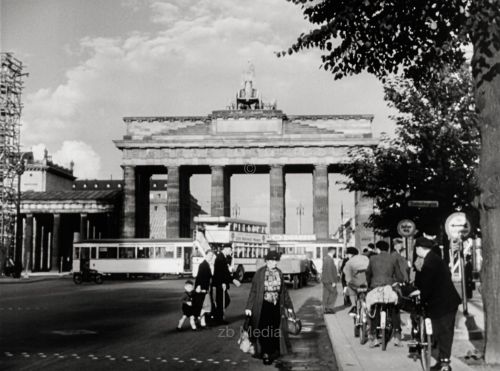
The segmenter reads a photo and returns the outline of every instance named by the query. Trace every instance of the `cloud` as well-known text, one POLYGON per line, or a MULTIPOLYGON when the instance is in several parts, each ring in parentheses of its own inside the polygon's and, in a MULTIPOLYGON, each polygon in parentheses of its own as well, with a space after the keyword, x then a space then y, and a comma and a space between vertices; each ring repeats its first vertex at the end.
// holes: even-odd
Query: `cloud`
POLYGON ((251 2, 230 0, 167 1, 127 0, 122 4, 134 12, 138 8, 149 7, 152 21, 160 28, 154 31, 133 30, 122 38, 88 37, 81 39, 78 46, 69 45, 71 49, 81 50, 79 63, 67 71, 65 81, 58 86, 46 87, 26 96, 22 122, 22 139, 25 145, 43 142, 51 148, 62 147, 64 141, 92 143, 101 158, 105 159, 100 176, 111 172, 121 177, 120 154, 111 140, 121 138, 125 131, 122 116, 188 115, 205 115, 216 109, 224 108, 240 85, 242 71, 251 59, 255 65, 257 73, 256 86, 267 101, 277 98, 279 108, 290 114, 361 113, 384 112, 381 89, 374 79, 363 76, 336 82, 329 73, 319 70, 320 59, 318 51, 306 51, 298 55, 277 59, 274 52, 287 48, 300 32, 309 28, 298 7, 282 0, 256 0, 251 2))
POLYGON ((55 152, 52 157, 53 161, 57 164, 69 168, 72 161, 74 162, 74 175, 78 178, 87 178, 94 179, 98 177, 101 165, 101 161, 100 157, 90 145, 81 141, 65 141, 60 149, 55 152))

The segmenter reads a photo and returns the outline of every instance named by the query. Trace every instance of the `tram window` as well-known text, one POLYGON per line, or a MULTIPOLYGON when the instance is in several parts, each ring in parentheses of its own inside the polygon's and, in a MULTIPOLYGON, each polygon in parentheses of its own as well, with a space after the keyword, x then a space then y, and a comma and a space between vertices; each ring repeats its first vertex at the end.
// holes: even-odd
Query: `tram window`
POLYGON ((135 247, 120 247, 119 250, 119 258, 122 259, 134 259, 135 257, 135 247))
POLYGON ((97 248, 93 247, 91 249, 91 259, 96 259, 96 249, 97 248))
POLYGON ((178 246, 177 249, 177 257, 178 259, 182 258, 182 251, 183 247, 182 246, 178 246))
POLYGON ((316 258, 319 259, 321 258, 321 248, 322 247, 318 246, 316 248, 316 258))
MULTIPOLYGON (((138 247, 137 250, 137 258, 140 259, 147 259, 153 256, 153 254, 150 254, 150 247, 138 247)), ((151 253, 153 252, 152 250, 151 253)), ((153 249, 152 247, 151 249, 153 249)))
POLYGON ((117 248, 115 247, 99 247, 98 256, 99 254, 99 259, 116 259, 117 257, 117 248))
POLYGON ((80 249, 79 247, 75 247, 74 251, 74 255, 73 259, 78 260, 79 260, 80 256, 80 249))
POLYGON ((173 258, 174 256, 172 248, 170 247, 161 246, 156 248, 156 258, 173 258))

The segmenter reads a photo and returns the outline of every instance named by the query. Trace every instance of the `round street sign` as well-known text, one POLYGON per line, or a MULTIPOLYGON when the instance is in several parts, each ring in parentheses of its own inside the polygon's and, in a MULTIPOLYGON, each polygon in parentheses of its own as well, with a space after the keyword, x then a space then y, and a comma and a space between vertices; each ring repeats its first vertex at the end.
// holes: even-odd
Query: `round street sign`
POLYGON ((398 223, 397 230, 400 236, 405 237, 409 237, 415 234, 416 230, 416 226, 414 222, 413 221, 408 219, 403 219, 405 220, 402 220, 398 223))
POLYGON ((463 238, 468 236, 471 230, 471 226, 469 221, 467 219, 465 213, 461 212, 455 212, 448 217, 446 221, 445 226, 446 232, 449 238, 454 239, 462 237, 463 238))

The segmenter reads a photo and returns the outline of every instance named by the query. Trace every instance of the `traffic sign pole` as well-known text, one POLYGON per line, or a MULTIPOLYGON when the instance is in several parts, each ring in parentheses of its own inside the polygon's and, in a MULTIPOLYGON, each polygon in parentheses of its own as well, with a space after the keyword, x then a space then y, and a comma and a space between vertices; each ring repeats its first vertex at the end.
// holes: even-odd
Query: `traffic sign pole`
MULTIPOLYGON (((468 306, 466 292, 465 270, 463 241, 469 234, 471 230, 471 226, 465 214, 461 212, 457 212, 450 215, 447 219, 445 225, 446 231, 450 240, 450 244, 452 252, 456 249, 452 242, 453 238, 458 240, 458 260, 460 276, 462 296, 463 313, 467 315, 468 313, 468 306)), ((452 261, 452 267, 455 267, 454 261, 452 261)), ((454 253, 452 255, 454 258, 454 253)))

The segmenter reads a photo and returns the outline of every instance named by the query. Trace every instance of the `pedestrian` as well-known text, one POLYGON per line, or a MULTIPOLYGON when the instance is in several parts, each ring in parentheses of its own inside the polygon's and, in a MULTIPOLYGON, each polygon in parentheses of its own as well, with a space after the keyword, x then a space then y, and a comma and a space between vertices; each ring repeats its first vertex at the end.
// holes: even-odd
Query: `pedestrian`
POLYGON ((464 269, 464 273, 466 285, 466 298, 468 299, 472 299, 473 295, 473 291, 475 288, 475 284, 473 280, 473 274, 472 257, 471 255, 467 255, 465 259, 466 261, 464 269))
MULTIPOLYGON (((349 295, 347 293, 347 285, 345 276, 344 272, 344 268, 346 264, 352 255, 353 254, 348 254, 346 250, 346 254, 345 256, 342 260, 341 264, 339 268, 340 274, 340 279, 343 290, 343 298, 344 306, 348 306, 352 305, 349 295)), ((349 251, 349 248, 345 249, 349 251)))
POLYGON ((403 256, 404 246, 403 241, 399 238, 393 239, 393 250, 391 254, 396 260, 398 263, 400 268, 400 272, 404 281, 402 282, 406 282, 409 280, 409 276, 411 268, 409 261, 403 256))
POLYGON ((439 352, 438 361, 435 365, 431 367, 432 370, 451 371, 450 361, 454 332, 455 319, 458 307, 461 302, 460 297, 452 281, 450 273, 445 261, 436 255, 432 250, 434 242, 424 237, 419 237, 415 243, 415 247, 417 254, 423 261, 422 265, 417 269, 415 280, 415 285, 420 291, 421 302, 426 306, 427 314, 431 320, 433 331, 433 338, 436 344, 439 352))
POLYGON ((182 330, 182 327, 186 319, 189 318, 190 325, 193 331, 196 331, 197 329, 195 322, 195 312, 193 304, 193 290, 194 288, 192 280, 186 280, 184 287, 184 294, 182 298, 182 312, 183 314, 178 323, 177 329, 178 331, 182 330))
POLYGON ((232 283, 233 279, 232 275, 229 269, 228 258, 231 254, 232 249, 228 246, 225 246, 220 253, 216 256, 214 264, 214 271, 212 281, 212 290, 215 290, 214 307, 212 311, 214 321, 219 324, 226 324, 228 323, 224 318, 224 314, 225 308, 229 306, 230 300, 228 292, 230 283, 232 283))
POLYGON ((376 255, 375 249, 375 245, 373 243, 369 243, 366 248, 363 249, 363 254, 367 256, 369 259, 372 256, 376 255))
POLYGON ((366 273, 369 263, 369 258, 363 254, 359 254, 358 250, 354 247, 349 247, 346 252, 349 258, 343 270, 346 282, 346 295, 348 295, 353 306, 348 314, 355 314, 356 312, 357 289, 363 287, 367 287, 366 273))
MULTIPOLYGON (((404 245, 401 239, 394 239, 394 249, 391 254, 399 266, 399 270, 400 278, 402 283, 409 282, 410 267, 409 263, 402 255, 404 249, 404 245)), ((397 319, 394 326, 394 334, 393 332, 394 340, 394 346, 401 346, 401 336, 402 332, 401 323, 401 318, 400 307, 396 304, 393 315, 398 318, 397 319)))
MULTIPOLYGON (((390 286, 397 282, 402 283, 404 279, 404 277, 400 270, 399 264, 395 257, 389 254, 389 244, 385 241, 381 240, 376 242, 376 248, 377 254, 371 257, 369 263, 366 273, 367 282, 370 289, 372 290, 379 287, 390 286)), ((394 334, 394 341, 396 346, 400 346, 401 332, 396 329, 401 329, 400 316, 396 315, 396 311, 392 311, 392 322, 393 326, 396 330, 394 334)), ((369 338, 370 342, 369 347, 372 348, 377 346, 380 344, 376 336, 376 327, 374 322, 368 315, 369 338)))
POLYGON ((328 250, 327 255, 323 258, 323 262, 321 280, 323 284, 323 306, 325 314, 335 314, 334 306, 337 298, 337 290, 338 274, 336 266, 333 257, 335 253, 335 247, 329 247, 328 250))
POLYGON ((195 315, 199 320, 201 330, 207 327, 206 318, 207 313, 211 313, 211 296, 206 294, 210 292, 210 288, 212 277, 212 272, 211 265, 214 255, 212 250, 206 250, 204 260, 200 263, 195 281, 195 293, 194 297, 195 309, 195 315))
POLYGON ((253 278, 251 287, 245 311, 245 315, 250 317, 250 337, 255 346, 255 356, 260 357, 265 365, 271 365, 275 359, 285 355, 289 352, 290 345, 287 320, 288 313, 294 313, 293 304, 285 285, 282 272, 277 267, 277 263, 280 257, 279 253, 275 251, 269 251, 265 257, 266 265, 258 269, 253 278))

